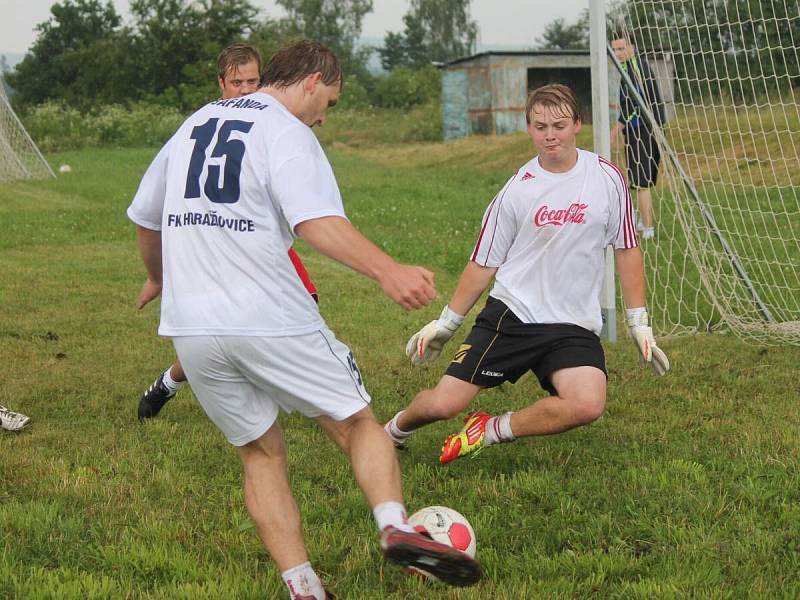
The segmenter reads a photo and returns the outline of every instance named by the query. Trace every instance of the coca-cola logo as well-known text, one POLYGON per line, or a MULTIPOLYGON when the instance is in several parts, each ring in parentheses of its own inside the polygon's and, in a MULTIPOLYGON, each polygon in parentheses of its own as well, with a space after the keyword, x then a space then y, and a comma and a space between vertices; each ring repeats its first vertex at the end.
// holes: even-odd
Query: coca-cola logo
POLYGON ((541 206, 536 212, 534 218, 534 224, 538 227, 549 225, 561 226, 567 223, 574 223, 581 224, 585 223, 585 211, 589 205, 581 203, 573 203, 567 208, 550 210, 547 205, 541 206))

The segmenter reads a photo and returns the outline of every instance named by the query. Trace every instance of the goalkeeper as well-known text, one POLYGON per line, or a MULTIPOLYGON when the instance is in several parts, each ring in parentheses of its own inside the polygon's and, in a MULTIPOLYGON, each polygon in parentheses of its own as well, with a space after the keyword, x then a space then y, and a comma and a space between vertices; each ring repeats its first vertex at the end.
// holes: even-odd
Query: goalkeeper
POLYGON ((593 153, 576 148, 576 137, 582 126, 580 105, 571 89, 562 85, 547 85, 531 92, 526 105, 528 130, 538 154, 511 177, 486 209, 475 248, 453 295, 438 320, 432 321, 410 339, 405 351, 415 365, 434 360, 494 278, 488 301, 436 387, 419 393, 406 409, 396 414, 384 427, 396 446, 403 448, 412 432, 429 423, 458 415, 484 389, 515 381, 530 369, 550 395, 518 411, 492 416, 484 412, 470 412, 461 431, 446 438, 439 461, 444 464, 495 443, 512 441, 519 437, 554 434, 591 423, 602 415, 606 402, 607 375, 603 350, 598 336, 602 325, 599 298, 604 272, 604 248, 614 245, 616 266, 627 310, 627 322, 643 360, 661 376, 670 368, 666 355, 655 345, 645 306, 645 283, 643 263, 633 222, 630 195, 619 168, 593 153))

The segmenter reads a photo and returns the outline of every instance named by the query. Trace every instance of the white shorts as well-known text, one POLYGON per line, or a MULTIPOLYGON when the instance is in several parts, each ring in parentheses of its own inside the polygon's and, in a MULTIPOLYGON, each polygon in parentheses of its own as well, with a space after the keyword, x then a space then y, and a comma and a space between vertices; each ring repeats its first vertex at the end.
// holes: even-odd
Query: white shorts
POLYGON ((364 386, 362 377, 351 351, 327 327, 312 334, 282 337, 212 336, 187 336, 173 338, 173 344, 193 390, 203 409, 232 445, 242 446, 259 438, 273 425, 281 408, 288 412, 296 410, 308 417, 328 416, 339 422, 368 406, 371 399, 364 386))

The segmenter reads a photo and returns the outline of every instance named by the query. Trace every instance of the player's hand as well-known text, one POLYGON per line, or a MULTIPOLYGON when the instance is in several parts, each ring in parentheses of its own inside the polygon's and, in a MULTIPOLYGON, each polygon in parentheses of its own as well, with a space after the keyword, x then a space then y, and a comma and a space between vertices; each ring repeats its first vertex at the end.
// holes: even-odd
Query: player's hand
POLYGON ((406 345, 406 354, 414 365, 418 365, 438 359, 444 345, 455 333, 464 321, 464 317, 452 311, 449 306, 445 306, 439 319, 432 321, 411 337, 406 345))
POLYGON ((657 345, 652 332, 652 328, 649 325, 648 315, 645 309, 629 309, 627 312, 627 322, 631 336, 636 344, 640 352, 640 356, 643 362, 651 366, 654 371, 660 376, 664 375, 670 368, 670 364, 666 355, 657 345))
POLYGON ((148 303, 159 296, 162 289, 162 283, 157 283, 148 278, 145 282, 137 299, 137 309, 141 309, 148 303))
POLYGON ((434 274, 423 267, 417 266, 397 264, 380 282, 385 294, 406 310, 418 309, 428 305, 436 298, 436 291, 434 283, 434 274))

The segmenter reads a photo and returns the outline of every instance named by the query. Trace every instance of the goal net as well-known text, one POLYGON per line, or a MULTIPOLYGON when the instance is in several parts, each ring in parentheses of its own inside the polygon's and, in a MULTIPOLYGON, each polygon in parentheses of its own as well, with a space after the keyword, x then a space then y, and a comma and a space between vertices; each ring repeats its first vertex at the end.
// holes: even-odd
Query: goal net
POLYGON ((43 157, 13 110, 7 97, 2 77, 0 75, 0 182, 28 179, 54 177, 54 173, 43 157))
MULTIPOLYGON (((652 190, 655 236, 647 241, 640 236, 648 277, 648 301, 655 325, 661 335, 725 329, 760 342, 800 344, 800 90, 800 11, 797 0, 760 0, 756 2, 732 2, 724 0, 631 0, 607 6, 609 54, 624 87, 637 98, 638 117, 648 126, 662 158, 657 183, 652 190), (640 62, 645 60, 661 90, 662 106, 654 106, 640 72, 613 56, 614 39, 622 35, 633 42, 640 62), (663 127, 658 127, 659 109, 665 118, 663 127)), ((648 169, 646 153, 631 153, 635 162, 628 169, 648 169)), ((613 156, 620 163, 627 162, 620 142, 613 156)))

